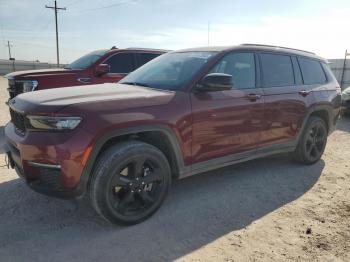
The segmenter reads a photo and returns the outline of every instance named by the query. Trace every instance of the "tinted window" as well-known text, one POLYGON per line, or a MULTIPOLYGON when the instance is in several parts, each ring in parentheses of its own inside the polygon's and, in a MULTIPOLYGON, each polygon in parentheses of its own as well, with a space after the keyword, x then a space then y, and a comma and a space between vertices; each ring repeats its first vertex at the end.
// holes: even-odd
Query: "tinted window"
POLYGON ((283 86, 287 86, 294 85, 294 77, 292 64, 290 56, 273 54, 261 54, 261 59, 264 87, 283 86))
POLYGON ((114 55, 107 59, 104 63, 110 65, 110 72, 113 73, 129 73, 135 70, 135 65, 134 54, 132 53, 119 53, 115 55, 114 55))
POLYGON ((330 80, 332 79, 333 81, 337 81, 333 74, 331 69, 330 69, 329 65, 324 62, 321 62, 322 68, 323 66, 324 71, 326 74, 327 79, 330 80))
POLYGON ((198 52, 195 51, 191 52, 174 52, 165 54, 160 56, 141 67, 124 78, 120 83, 125 84, 133 84, 147 86, 154 88, 170 90, 180 90, 194 77, 212 57, 216 55, 216 52, 198 52))
POLYGON ((144 53, 139 53, 138 55, 137 53, 138 59, 138 65, 139 67, 145 64, 151 60, 155 58, 161 54, 144 53))
POLYGON ((241 89, 247 88, 251 88, 255 87, 255 65, 254 54, 250 53, 233 53, 228 55, 227 55, 221 60, 218 63, 211 71, 210 73, 223 73, 227 74, 232 75, 234 88, 241 89))
POLYGON ((85 69, 87 68, 94 63, 99 59, 105 54, 107 53, 107 50, 98 50, 100 51, 95 51, 88 54, 76 60, 67 66, 65 67, 68 69, 85 69))
POLYGON ((304 84, 316 84, 325 83, 326 81, 326 77, 320 63, 318 61, 306 58, 298 58, 302 73, 304 81, 304 84))

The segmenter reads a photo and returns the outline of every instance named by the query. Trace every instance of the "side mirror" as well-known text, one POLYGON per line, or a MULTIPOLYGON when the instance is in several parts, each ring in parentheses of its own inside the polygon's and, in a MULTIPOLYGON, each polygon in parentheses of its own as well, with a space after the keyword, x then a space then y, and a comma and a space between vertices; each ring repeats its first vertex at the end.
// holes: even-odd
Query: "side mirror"
POLYGON ((100 64, 96 66, 95 71, 95 75, 97 76, 101 76, 106 74, 110 72, 110 66, 107 64, 100 64))
POLYGON ((207 74, 202 80, 200 84, 198 85, 197 90, 200 91, 210 92, 217 91, 222 91, 229 90, 233 88, 233 80, 232 75, 220 73, 210 73, 212 74, 207 74))

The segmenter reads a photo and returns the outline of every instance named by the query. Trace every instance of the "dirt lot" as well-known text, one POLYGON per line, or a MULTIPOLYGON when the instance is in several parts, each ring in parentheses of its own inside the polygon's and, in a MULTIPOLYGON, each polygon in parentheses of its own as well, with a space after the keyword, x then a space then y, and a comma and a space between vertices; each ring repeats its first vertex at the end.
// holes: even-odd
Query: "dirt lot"
MULTIPOLYGON (((331 136, 323 159, 313 166, 302 166, 291 162, 287 156, 279 156, 240 164, 175 182, 169 197, 160 210, 148 221, 132 227, 118 227, 110 225, 99 218, 90 207, 79 201, 65 201, 46 197, 31 191, 17 176, 13 170, 9 170, 5 167, 0 167, 0 261, 174 261, 350 261, 350 120, 341 120, 335 133, 331 136)), ((6 88, 7 82, 0 77, 0 132, 9 118, 7 109, 4 103, 7 98, 6 88)), ((5 164, 2 154, 0 160, 0 166, 5 164)), ((0 145, 4 141, 0 137, 0 145)))

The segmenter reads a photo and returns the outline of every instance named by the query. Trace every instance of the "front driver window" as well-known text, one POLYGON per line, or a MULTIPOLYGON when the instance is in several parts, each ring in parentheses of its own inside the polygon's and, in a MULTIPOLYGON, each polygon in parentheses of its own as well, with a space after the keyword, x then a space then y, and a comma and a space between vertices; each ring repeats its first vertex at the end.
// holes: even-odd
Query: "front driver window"
POLYGON ((232 75, 233 79, 233 85, 235 89, 240 89, 255 88, 255 61, 253 53, 231 53, 222 58, 210 72, 211 73, 222 73, 232 75))

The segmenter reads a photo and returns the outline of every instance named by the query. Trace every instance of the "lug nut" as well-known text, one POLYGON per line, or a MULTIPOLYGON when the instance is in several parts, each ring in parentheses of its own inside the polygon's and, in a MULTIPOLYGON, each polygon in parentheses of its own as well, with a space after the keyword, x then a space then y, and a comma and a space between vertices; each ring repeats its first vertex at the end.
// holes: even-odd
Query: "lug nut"
POLYGON ((146 182, 142 182, 142 185, 146 184, 144 183, 146 182))

